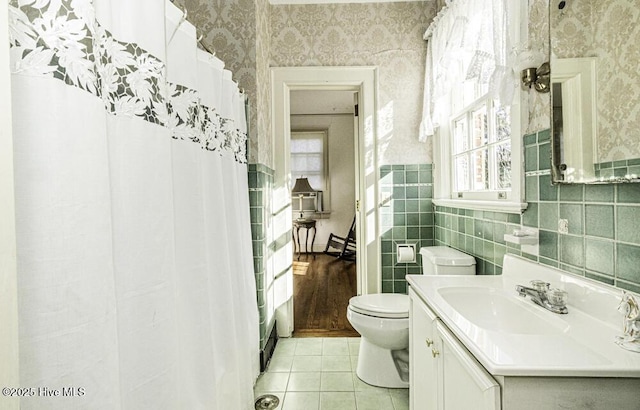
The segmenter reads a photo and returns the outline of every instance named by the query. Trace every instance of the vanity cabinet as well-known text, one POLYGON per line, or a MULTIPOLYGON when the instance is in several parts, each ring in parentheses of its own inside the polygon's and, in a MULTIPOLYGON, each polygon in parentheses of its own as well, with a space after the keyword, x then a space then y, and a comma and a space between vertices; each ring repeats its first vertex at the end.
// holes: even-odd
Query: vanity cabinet
POLYGON ((410 288, 409 292, 410 298, 410 406, 411 410, 477 409, 482 410, 500 410, 500 385, 475 359, 431 310, 410 288))

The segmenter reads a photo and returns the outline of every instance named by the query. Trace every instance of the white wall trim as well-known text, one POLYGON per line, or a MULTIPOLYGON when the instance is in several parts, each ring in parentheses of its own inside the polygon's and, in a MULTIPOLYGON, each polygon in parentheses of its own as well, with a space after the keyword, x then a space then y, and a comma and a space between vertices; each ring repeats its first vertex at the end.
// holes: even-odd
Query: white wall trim
MULTIPOLYGON (((360 210, 356 212, 358 235, 358 294, 379 293, 381 288, 379 234, 377 201, 378 195, 377 189, 378 173, 376 149, 377 143, 377 67, 279 67, 271 69, 272 93, 272 120, 274 171, 274 181, 273 210, 288 207, 289 218, 284 218, 291 224, 290 194, 288 190, 290 174, 289 154, 290 128, 290 90, 334 90, 357 91, 359 98, 359 135, 356 135, 355 147, 361 164, 355 163, 356 190, 356 201, 360 201, 360 210)), ((292 293, 285 296, 285 301, 292 297, 292 293)), ((283 295, 278 295, 277 299, 282 301, 283 295)), ((292 324, 294 318, 287 318, 292 324)), ((293 276, 290 271, 286 276, 293 276)))

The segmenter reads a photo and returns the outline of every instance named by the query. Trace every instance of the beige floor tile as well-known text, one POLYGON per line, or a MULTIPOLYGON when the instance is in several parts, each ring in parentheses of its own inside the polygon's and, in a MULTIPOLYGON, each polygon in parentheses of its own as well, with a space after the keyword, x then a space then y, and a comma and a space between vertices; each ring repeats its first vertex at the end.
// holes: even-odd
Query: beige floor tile
POLYGON ((354 391, 353 380, 352 373, 348 372, 323 372, 321 376, 321 391, 325 392, 334 391, 342 392, 347 391, 354 391))
POLYGON ((292 365, 291 370, 293 372, 313 372, 311 371, 320 372, 322 369, 322 356, 294 356, 292 365))
POLYGON ((320 410, 356 410, 355 396, 354 392, 320 392, 320 410))
POLYGON ((322 355, 322 372, 350 372, 352 371, 351 367, 350 356, 330 356, 322 355))
POLYGON ((287 392, 285 396, 285 400, 283 410, 318 410, 320 403, 320 392, 287 392))
POLYGON ((310 392, 314 392, 320 391, 321 383, 321 373, 317 372, 295 372, 290 374, 287 392, 303 392, 305 391, 310 392))
POLYGON ((278 372, 271 373, 267 372, 262 374, 258 379, 255 386, 254 390, 259 391, 281 392, 285 392, 287 388, 287 384, 289 379, 289 373, 276 373, 278 372))

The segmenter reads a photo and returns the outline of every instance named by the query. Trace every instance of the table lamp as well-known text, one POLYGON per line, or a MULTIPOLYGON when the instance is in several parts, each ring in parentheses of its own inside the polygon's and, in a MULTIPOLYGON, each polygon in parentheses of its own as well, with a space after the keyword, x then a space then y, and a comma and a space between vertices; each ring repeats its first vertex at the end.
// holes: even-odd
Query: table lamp
POLYGON ((315 192, 315 190, 311 187, 307 178, 297 178, 294 186, 291 192, 292 196, 297 194, 299 201, 299 208, 300 216, 297 220, 304 220, 303 205, 303 198, 305 193, 315 192))

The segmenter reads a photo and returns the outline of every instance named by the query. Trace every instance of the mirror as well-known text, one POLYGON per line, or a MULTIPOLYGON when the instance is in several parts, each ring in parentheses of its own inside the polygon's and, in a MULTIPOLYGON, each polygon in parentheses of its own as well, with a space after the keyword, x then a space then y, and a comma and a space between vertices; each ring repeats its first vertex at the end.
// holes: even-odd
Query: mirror
POLYGON ((550 0, 550 23, 552 102, 552 178, 554 183, 599 183, 640 182, 640 23, 640 1, 622 2, 614 0, 550 0))

